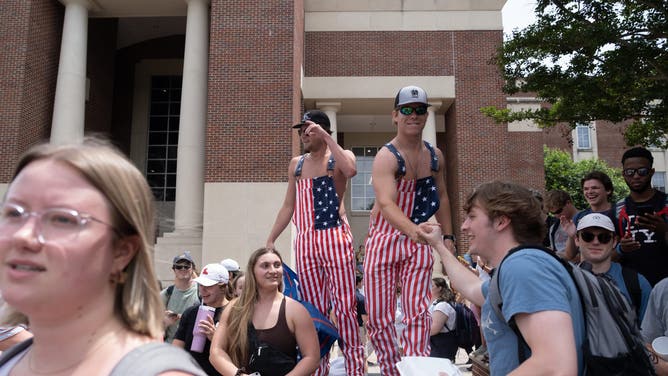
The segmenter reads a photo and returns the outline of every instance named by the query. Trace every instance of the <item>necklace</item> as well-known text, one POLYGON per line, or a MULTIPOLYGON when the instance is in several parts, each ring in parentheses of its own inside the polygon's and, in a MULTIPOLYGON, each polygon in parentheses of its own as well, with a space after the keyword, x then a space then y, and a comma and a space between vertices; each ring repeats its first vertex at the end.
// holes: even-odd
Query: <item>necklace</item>
MULTIPOLYGON (((408 153, 404 153, 405 155, 405 159, 408 165, 413 172, 415 176, 415 179, 418 179, 418 171, 415 167, 415 166, 408 157, 408 153)), ((417 160, 417 166, 419 167, 421 163, 422 157, 422 148, 420 148, 418 152, 418 156, 413 159, 417 160)))

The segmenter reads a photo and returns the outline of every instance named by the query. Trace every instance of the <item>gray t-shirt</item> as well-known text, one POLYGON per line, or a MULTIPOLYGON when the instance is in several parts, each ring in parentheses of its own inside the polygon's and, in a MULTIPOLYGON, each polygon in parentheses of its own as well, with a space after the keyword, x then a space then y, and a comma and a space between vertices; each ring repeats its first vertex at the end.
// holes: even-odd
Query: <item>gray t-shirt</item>
MULTIPOLYGON (((167 299, 167 288, 161 291, 161 298, 166 305, 166 309, 182 315, 185 309, 193 305, 201 303, 199 302, 197 283, 193 283, 190 288, 184 291, 174 287, 171 297, 167 299)), ((180 320, 177 320, 175 324, 171 325, 166 328, 165 341, 171 343, 178 327, 180 320)))
POLYGON ((655 338, 663 336, 668 336, 668 278, 664 278, 656 284, 650 294, 649 300, 642 323, 642 334, 643 338, 646 343, 651 343, 655 338))

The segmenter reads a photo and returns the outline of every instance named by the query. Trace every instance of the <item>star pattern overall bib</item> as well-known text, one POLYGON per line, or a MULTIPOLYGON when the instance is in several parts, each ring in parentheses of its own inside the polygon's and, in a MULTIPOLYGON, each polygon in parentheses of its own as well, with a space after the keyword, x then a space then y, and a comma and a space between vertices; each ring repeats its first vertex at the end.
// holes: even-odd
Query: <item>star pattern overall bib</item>
MULTIPOLYGON (((339 217, 339 200, 332 177, 335 161, 331 156, 327 166, 328 175, 309 179, 300 179, 305 155, 298 162, 295 172, 296 180, 296 197, 294 214, 292 220, 297 229, 294 246, 300 283, 300 290, 305 300, 310 302, 327 317, 331 301, 341 339, 344 344, 342 348, 345 357, 346 375, 363 375, 364 358, 363 351, 358 332, 356 316, 355 283, 355 260, 352 235, 346 217, 339 217)), ((321 359, 320 367, 315 374, 324 376, 329 371, 329 356, 321 359)))
MULTIPOLYGON (((382 375, 400 375, 394 365, 402 359, 395 340, 403 347, 403 356, 429 356, 430 350, 429 346, 431 319, 428 310, 430 303, 430 281, 433 263, 431 246, 413 242, 410 238, 393 227, 379 212, 370 218, 369 236, 366 242, 366 255, 364 263, 364 284, 366 295, 369 337, 375 349, 381 370, 382 375), (395 281, 399 281, 401 285, 401 303, 404 319, 405 328, 402 332, 401 338, 397 338, 394 323, 397 304, 397 293, 395 281)), ((396 157, 398 165, 397 178, 397 204, 406 216, 417 224, 427 221, 440 207, 439 197, 434 175, 438 170, 438 158, 433 147, 425 141, 431 156, 430 167, 433 175, 417 179, 405 180, 406 166, 405 161, 394 145, 389 143, 385 145, 396 157)))

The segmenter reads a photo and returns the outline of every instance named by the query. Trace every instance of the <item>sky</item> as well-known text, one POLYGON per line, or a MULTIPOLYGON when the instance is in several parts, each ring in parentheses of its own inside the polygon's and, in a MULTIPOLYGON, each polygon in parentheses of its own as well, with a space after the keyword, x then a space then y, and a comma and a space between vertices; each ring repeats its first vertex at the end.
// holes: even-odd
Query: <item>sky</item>
POLYGON ((535 0, 508 0, 502 10, 504 34, 510 34, 514 28, 523 28, 535 21, 534 10, 535 4, 535 0))

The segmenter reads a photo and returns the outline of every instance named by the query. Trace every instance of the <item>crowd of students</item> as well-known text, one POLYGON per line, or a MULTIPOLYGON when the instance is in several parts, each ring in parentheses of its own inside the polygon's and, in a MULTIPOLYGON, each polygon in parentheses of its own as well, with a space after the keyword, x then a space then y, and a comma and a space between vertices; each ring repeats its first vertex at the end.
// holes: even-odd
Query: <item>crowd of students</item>
POLYGON ((668 375, 668 363, 654 354, 650 343, 658 336, 668 336, 668 198, 651 186, 653 159, 647 148, 627 149, 622 158, 622 174, 632 193, 617 204, 609 202, 613 189, 608 176, 594 171, 583 178, 582 187, 590 207, 579 213, 564 192, 548 192, 543 204, 536 193, 517 184, 497 181, 480 184, 466 199, 462 233, 468 237, 469 255, 480 261, 477 271, 457 258, 446 182, 443 151, 421 139, 430 107, 425 91, 409 85, 397 92, 392 118, 397 134, 376 154, 372 172, 375 195, 363 263, 359 265, 342 200, 348 179, 356 174, 354 156, 333 141, 328 117, 320 111, 308 111, 296 126, 306 154, 293 158, 288 167, 288 191, 265 245, 251 254, 245 271, 232 259, 205 265, 199 273, 188 251, 173 257, 174 284, 160 291, 150 259, 155 227, 153 200, 146 180, 127 158, 107 143, 91 138, 78 145, 38 145, 20 159, 0 209, 0 290, 4 300, 0 320, 4 336, 32 337, 5 351, 0 359, 0 374, 127 374, 129 370, 148 375, 241 375, 328 374, 328 358, 320 353, 319 338, 306 305, 283 295, 283 263, 273 243, 291 220, 297 227, 295 246, 302 297, 325 316, 331 313, 339 331, 347 375, 365 374, 366 356, 362 340, 367 334, 383 375, 399 375, 395 365, 404 356, 438 356, 452 359, 457 349, 450 334, 457 321, 449 287, 480 309, 479 320, 487 345, 491 374, 583 374, 585 370, 582 347, 586 340, 582 302, 568 272, 549 254, 535 251, 547 234, 554 251, 567 260, 588 264, 594 273, 608 276, 635 308, 653 368, 660 375, 668 375), (440 256, 447 279, 432 276, 434 249, 440 256), (505 303, 497 314, 489 299, 492 291, 505 303), (397 334, 394 313, 400 305, 402 331, 397 334), (211 307, 211 315, 199 317, 202 306, 211 307), (493 268, 491 281, 482 266, 493 268), (558 221, 547 224, 546 212, 558 221))

